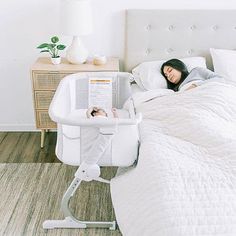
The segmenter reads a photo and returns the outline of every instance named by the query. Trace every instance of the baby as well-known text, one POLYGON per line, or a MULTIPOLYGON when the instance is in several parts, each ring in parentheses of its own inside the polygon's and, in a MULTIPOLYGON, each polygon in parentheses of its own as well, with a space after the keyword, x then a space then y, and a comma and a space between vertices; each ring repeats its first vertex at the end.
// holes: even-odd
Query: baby
MULTIPOLYGON (((104 109, 97 107, 92 107, 88 109, 86 113, 87 117, 87 118, 96 117, 108 118, 108 114, 106 113, 104 109)), ((118 116, 116 108, 112 108, 111 111, 113 115, 114 118, 118 118, 118 116)))

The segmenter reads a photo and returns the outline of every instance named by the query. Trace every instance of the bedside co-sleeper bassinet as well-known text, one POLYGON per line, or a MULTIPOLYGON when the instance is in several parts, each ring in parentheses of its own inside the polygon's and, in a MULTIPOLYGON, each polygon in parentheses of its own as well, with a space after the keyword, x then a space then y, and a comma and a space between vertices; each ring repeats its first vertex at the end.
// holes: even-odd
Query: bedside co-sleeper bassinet
POLYGON ((129 98, 129 110, 123 109, 124 102, 131 96, 130 80, 132 75, 128 73, 106 72, 94 72, 90 73, 81 73, 70 75, 65 78, 60 82, 49 109, 50 116, 57 124, 57 134, 56 155, 63 163, 79 167, 72 182, 63 197, 61 204, 61 208, 65 216, 65 220, 46 220, 43 224, 43 229, 62 228, 84 228, 97 227, 115 229, 116 222, 100 222, 80 221, 72 214, 69 208, 69 201, 79 186, 82 181, 90 181, 95 180, 107 183, 110 181, 100 178, 100 166, 129 166, 133 164, 137 158, 138 154, 139 138, 137 125, 141 120, 141 114, 135 114, 133 102, 129 98), (88 98, 89 84, 88 82, 91 77, 112 79, 112 106, 117 108, 119 118, 97 119, 88 119, 85 112, 88 108, 88 98))

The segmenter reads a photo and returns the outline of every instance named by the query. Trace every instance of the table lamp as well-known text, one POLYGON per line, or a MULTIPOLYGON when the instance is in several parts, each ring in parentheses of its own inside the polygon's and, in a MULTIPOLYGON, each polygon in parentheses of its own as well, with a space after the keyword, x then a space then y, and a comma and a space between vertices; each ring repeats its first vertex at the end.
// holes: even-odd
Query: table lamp
POLYGON ((66 57, 69 62, 73 64, 81 64, 85 62, 88 56, 88 50, 84 46, 79 36, 83 35, 87 35, 92 33, 92 13, 90 4, 90 0, 62 0, 61 5, 61 25, 63 34, 73 36, 72 44, 68 48, 66 53, 66 57))

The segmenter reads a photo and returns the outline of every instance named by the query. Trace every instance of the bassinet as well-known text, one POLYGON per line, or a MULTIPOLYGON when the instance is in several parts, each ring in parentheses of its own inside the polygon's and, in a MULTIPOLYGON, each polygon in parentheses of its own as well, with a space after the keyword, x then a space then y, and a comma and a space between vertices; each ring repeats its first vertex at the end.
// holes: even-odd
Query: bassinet
POLYGON ((48 220, 43 223, 43 229, 63 228, 107 227, 111 229, 115 229, 115 221, 111 222, 96 222, 80 221, 74 217, 69 208, 69 202, 74 193, 79 186, 82 180, 87 181, 95 180, 107 183, 110 181, 100 178, 100 166, 131 166, 137 158, 138 154, 139 138, 137 125, 141 120, 141 114, 136 115, 131 96, 130 80, 132 75, 128 73, 106 72, 94 72, 90 73, 81 73, 70 75, 65 78, 60 82, 49 109, 49 114, 52 120, 57 121, 57 133, 56 156, 64 163, 70 165, 79 166, 74 179, 65 194, 60 205, 65 216, 65 220, 48 220), (112 106, 117 108, 119 118, 99 119, 89 119, 85 116, 88 105, 89 78, 91 77, 112 79, 112 106), (123 109, 123 105, 128 98, 128 109, 123 109))

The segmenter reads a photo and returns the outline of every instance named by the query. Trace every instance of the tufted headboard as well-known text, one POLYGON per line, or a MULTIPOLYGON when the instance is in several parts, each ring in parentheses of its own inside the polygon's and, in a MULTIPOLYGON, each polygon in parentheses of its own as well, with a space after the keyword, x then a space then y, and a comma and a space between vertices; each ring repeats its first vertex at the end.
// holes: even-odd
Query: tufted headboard
POLYGON ((210 57, 209 48, 213 48, 236 49, 236 10, 126 10, 126 32, 125 55, 125 62, 124 60, 125 71, 129 71, 139 63, 146 61, 185 57, 198 56, 205 56, 207 59, 207 64, 210 69, 212 69, 212 62, 210 57))

